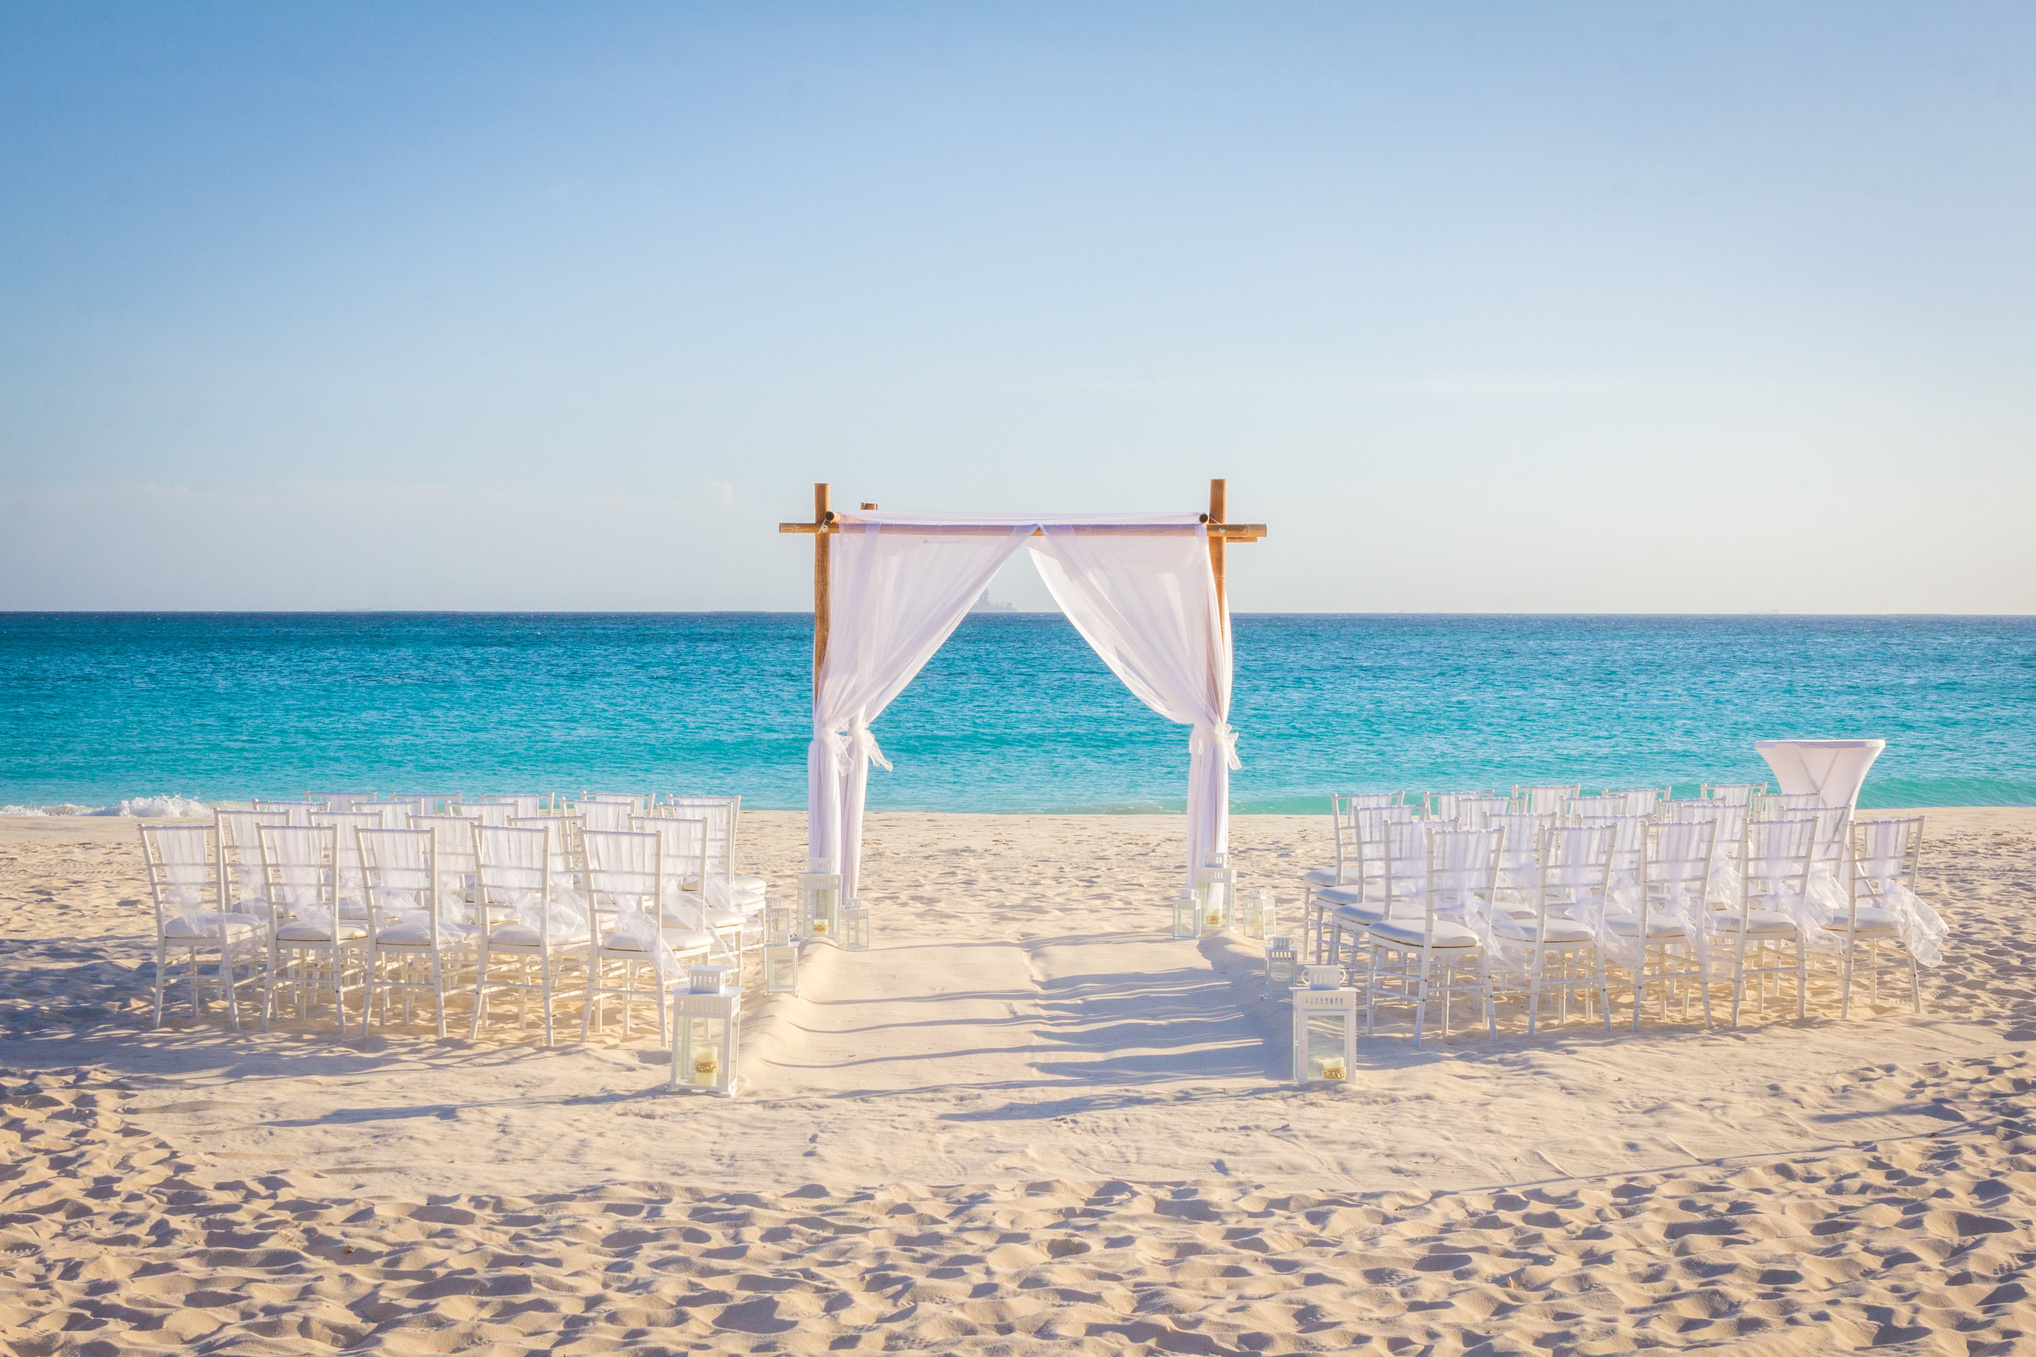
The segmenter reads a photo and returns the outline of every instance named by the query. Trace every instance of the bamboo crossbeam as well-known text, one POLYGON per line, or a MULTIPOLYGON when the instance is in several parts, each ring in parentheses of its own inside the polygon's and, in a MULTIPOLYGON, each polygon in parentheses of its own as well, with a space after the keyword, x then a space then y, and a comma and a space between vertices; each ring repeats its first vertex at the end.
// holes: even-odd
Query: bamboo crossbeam
MULTIPOLYGON (((1175 533, 1186 530, 1186 525, 1077 525, 1066 525, 1065 530, 1080 534, 1118 534, 1141 535, 1175 533)), ((1267 534, 1267 524, 1208 523, 1210 537, 1232 542, 1262 540, 1267 534)), ((935 531, 946 534, 1004 534, 1011 530, 1007 527, 992 525, 887 525, 880 525, 880 530, 903 531, 935 531)), ((842 529, 841 522, 831 517, 826 523, 800 522, 782 522, 777 526, 780 534, 838 534, 842 529)), ((1043 530, 1035 529, 1031 536, 1044 536, 1043 530)))

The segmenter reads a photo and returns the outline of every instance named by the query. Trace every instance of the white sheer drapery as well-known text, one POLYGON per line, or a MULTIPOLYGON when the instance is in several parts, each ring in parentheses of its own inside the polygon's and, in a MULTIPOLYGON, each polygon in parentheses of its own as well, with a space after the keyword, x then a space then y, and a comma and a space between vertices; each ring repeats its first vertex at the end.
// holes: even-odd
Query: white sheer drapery
POLYGON ((1231 674, 1229 624, 1216 599, 1205 528, 1198 513, 1039 517, 862 513, 842 514, 830 555, 830 630, 816 695, 809 763, 809 854, 837 861, 845 897, 856 895, 869 762, 885 762, 869 726, 949 637, 1002 564, 1028 540, 1046 584, 1083 636, 1144 703, 1163 716, 1191 727, 1188 858, 1191 867, 1227 849, 1228 771, 1237 765, 1228 718, 1231 674))
POLYGON ((1198 522, 1188 531, 1127 534, 1083 532, 1071 526, 1049 524, 1029 543, 1034 564, 1058 604, 1097 653, 1143 703, 1167 720, 1191 726, 1187 821, 1187 864, 1190 870, 1227 851, 1228 771, 1239 766, 1228 718, 1231 693, 1231 656, 1228 621, 1217 601, 1205 527, 1198 522))

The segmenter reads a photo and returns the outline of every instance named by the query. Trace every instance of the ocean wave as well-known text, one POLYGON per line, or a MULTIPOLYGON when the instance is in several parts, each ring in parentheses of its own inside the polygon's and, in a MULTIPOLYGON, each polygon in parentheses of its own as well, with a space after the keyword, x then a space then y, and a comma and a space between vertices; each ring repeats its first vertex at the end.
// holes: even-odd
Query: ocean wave
POLYGON ((100 816, 135 818, 204 818, 214 814, 210 806, 197 800, 176 795, 128 798, 112 806, 94 806, 66 802, 40 806, 9 804, 0 807, 0 817, 100 816))

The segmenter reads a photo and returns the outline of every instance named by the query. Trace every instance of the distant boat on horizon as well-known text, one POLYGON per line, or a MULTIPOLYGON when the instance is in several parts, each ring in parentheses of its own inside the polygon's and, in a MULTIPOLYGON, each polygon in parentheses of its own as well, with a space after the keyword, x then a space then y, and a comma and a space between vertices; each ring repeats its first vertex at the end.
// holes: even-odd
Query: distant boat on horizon
POLYGON ((994 601, 991 597, 989 591, 985 589, 979 599, 971 607, 969 611, 970 615, 987 614, 1004 614, 1015 613, 1016 609, 1014 603, 994 601))

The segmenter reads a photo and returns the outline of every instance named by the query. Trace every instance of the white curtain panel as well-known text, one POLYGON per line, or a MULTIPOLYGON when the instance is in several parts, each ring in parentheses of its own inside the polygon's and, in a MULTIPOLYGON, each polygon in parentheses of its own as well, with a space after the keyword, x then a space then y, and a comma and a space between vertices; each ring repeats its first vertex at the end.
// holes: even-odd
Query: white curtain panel
POLYGON ((1227 617, 1219 606, 1204 525, 1197 520, 1162 530, 1114 530, 1046 523, 1043 537, 1030 539, 1032 560, 1057 603, 1096 652, 1140 700, 1167 720, 1191 726, 1187 807, 1187 865, 1191 869, 1228 850, 1228 772, 1239 766, 1228 721, 1231 693, 1231 651, 1227 617))
POLYGON ((1049 590, 1086 640, 1142 701, 1170 720, 1191 726, 1187 861, 1190 868, 1227 849, 1228 771, 1238 766, 1230 726, 1231 650, 1227 617, 1218 606, 1201 515, 1190 513, 1061 517, 887 514, 843 513, 830 556, 830 632, 816 699, 809 762, 809 854, 836 859, 847 897, 856 895, 869 762, 885 762, 869 727, 952 633, 1004 561, 1027 541, 1049 590))
POLYGON ((947 524, 919 529, 851 518, 834 538, 830 556, 830 628, 815 704, 812 742, 809 747, 809 854, 836 860, 845 899, 854 897, 858 886, 862 825, 869 764, 872 758, 889 768, 868 728, 953 632, 1000 567, 1030 535, 1034 523, 947 524))

